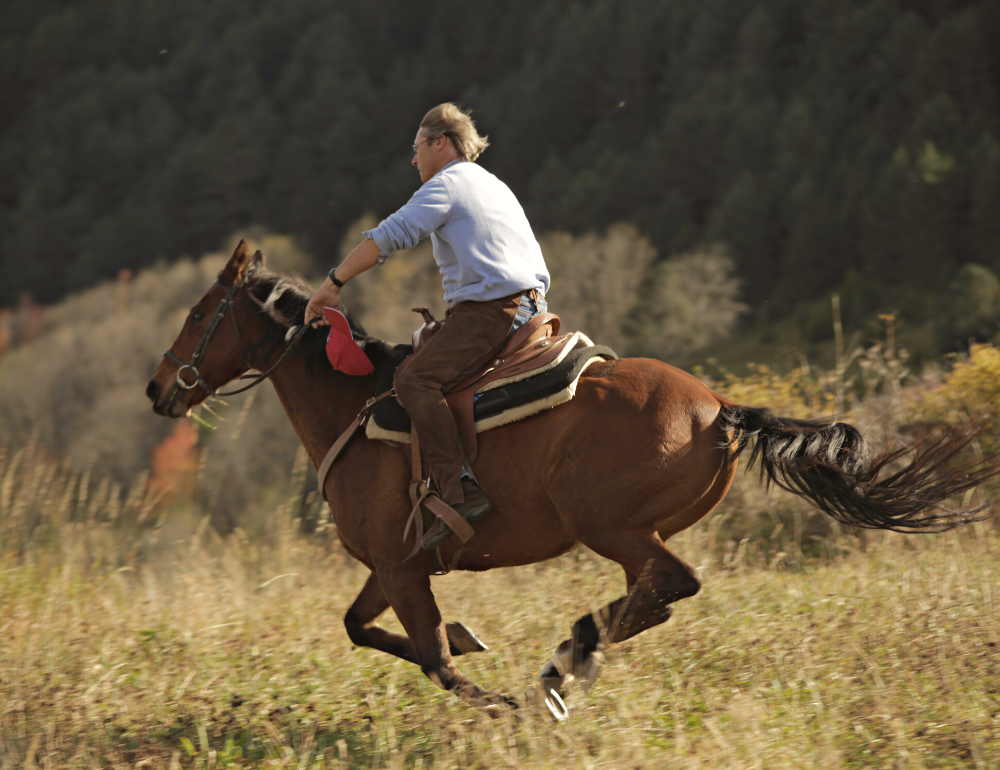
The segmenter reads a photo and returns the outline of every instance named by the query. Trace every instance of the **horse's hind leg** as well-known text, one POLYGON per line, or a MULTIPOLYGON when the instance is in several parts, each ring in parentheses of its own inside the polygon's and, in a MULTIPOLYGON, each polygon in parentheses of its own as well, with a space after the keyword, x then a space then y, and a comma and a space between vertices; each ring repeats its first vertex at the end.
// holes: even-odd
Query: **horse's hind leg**
MULTIPOLYGON (((377 619, 390 605, 374 571, 369 576, 360 593, 345 616, 344 622, 349 637, 354 644, 379 650, 411 662, 419 664, 413 645, 407 636, 385 630, 376 623, 377 619)), ((451 655, 456 656, 488 649, 471 630, 461 623, 454 622, 445 625, 451 655)))
POLYGON ((600 554, 619 563, 627 574, 628 594, 579 619, 572 627, 573 637, 563 641, 539 675, 539 680, 546 692, 550 689, 559 691, 570 678, 578 677, 593 682, 600 670, 600 650, 607 646, 627 639, 664 622, 672 615, 672 602, 692 596, 701 588, 693 569, 669 550, 656 532, 649 534, 621 533, 583 542, 600 554))

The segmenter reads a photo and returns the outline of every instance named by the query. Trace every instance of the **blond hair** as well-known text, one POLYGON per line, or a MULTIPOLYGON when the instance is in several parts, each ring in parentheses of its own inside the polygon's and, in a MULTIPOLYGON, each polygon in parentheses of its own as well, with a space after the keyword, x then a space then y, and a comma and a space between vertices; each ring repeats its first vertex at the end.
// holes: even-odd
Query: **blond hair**
POLYGON ((470 115, 471 111, 464 111, 453 103, 443 103, 429 110, 422 120, 420 126, 426 130, 426 136, 430 141, 446 135, 452 142, 461 158, 467 161, 475 161, 489 145, 488 136, 480 136, 470 115))

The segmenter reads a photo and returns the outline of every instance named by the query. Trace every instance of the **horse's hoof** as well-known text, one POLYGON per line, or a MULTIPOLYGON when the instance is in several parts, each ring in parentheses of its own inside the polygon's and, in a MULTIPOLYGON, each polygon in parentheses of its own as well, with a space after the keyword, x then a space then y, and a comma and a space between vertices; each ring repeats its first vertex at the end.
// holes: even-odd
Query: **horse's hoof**
POLYGON ((538 677, 538 681, 556 690, 560 695, 564 694, 568 686, 577 680, 584 691, 588 692, 598 677, 603 667, 604 657, 602 651, 593 651, 581 662, 571 665, 571 657, 566 649, 560 649, 544 666, 538 677))
POLYGON ((560 680, 550 679, 538 679, 533 686, 528 688, 525 695, 526 702, 541 710, 545 711, 558 722, 565 722, 569 716, 567 707, 557 688, 560 680))
POLYGON ((489 649, 479 638, 475 633, 461 622, 452 622, 446 624, 446 632, 452 654, 467 654, 477 652, 485 651, 489 649))

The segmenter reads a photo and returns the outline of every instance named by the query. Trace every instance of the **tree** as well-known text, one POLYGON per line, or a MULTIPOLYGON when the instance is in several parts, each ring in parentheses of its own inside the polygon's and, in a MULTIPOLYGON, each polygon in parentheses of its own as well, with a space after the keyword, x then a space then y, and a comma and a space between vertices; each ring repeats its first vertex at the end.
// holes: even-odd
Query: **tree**
POLYGON ((983 266, 969 263, 960 269, 948 288, 946 307, 947 319, 945 344, 950 347, 966 348, 970 341, 990 341, 1000 333, 1000 281, 994 273, 983 266))

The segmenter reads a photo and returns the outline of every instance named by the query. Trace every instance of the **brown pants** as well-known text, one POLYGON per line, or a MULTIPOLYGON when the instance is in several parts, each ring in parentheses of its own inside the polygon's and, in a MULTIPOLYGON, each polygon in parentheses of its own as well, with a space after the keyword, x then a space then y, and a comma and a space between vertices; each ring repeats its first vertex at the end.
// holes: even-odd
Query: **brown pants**
POLYGON ((510 333, 521 299, 519 295, 485 302, 461 302, 449 309, 441 328, 416 355, 407 360, 396 373, 394 384, 400 402, 406 409, 421 440, 421 449, 444 500, 452 504, 464 501, 460 481, 464 452, 454 417, 445 400, 445 392, 476 373, 502 350, 510 333))

